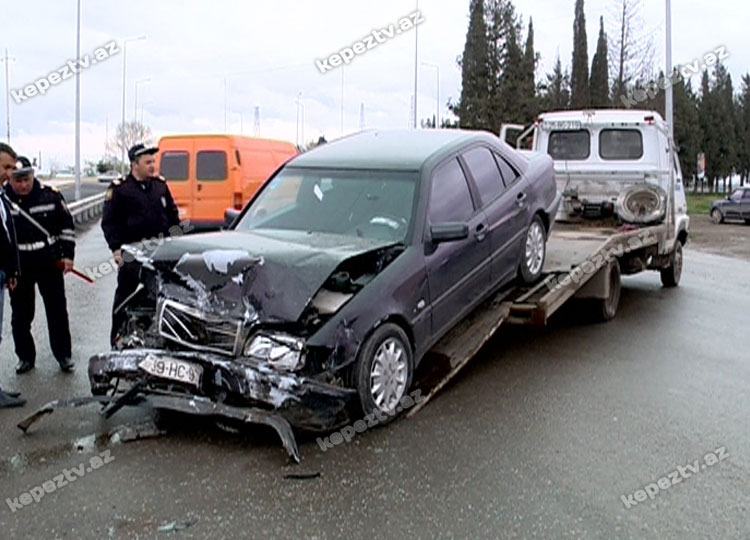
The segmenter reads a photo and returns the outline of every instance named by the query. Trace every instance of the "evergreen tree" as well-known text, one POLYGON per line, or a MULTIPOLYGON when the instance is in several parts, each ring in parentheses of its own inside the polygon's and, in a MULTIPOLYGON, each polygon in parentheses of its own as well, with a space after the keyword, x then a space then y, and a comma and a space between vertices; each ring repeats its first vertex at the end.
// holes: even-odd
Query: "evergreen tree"
POLYGON ((571 106, 575 109, 587 108, 590 104, 588 64, 588 55, 586 31, 586 26, 583 0, 576 0, 575 8, 574 31, 574 41, 572 59, 571 86, 571 106))
POLYGON ((590 84, 591 105, 596 108, 605 108, 611 105, 609 94, 608 44, 607 40, 607 36, 604 30, 604 22, 603 17, 600 17, 600 28, 596 52, 592 61, 590 84))
POLYGON ((570 78, 568 72, 563 70, 560 58, 558 54, 553 72, 546 75, 546 81, 540 85, 541 103, 541 110, 546 111, 565 110, 569 108, 570 100, 570 78))
POLYGON ((491 129, 491 119, 489 113, 490 80, 487 33, 485 18, 484 0, 471 0, 470 9, 470 20, 463 54, 460 61, 462 72, 462 88, 460 101, 451 107, 452 112, 458 116, 461 128, 485 129, 491 129))
POLYGON ((524 123, 531 122, 539 111, 538 101, 536 93, 536 89, 535 76, 537 63, 539 58, 534 49, 534 34, 533 21, 530 17, 524 53, 523 62, 523 77, 522 81, 523 89, 522 115, 525 120, 524 123))
POLYGON ((745 184, 750 176, 750 74, 746 74, 742 78, 740 93, 736 101, 737 137, 738 152, 736 169, 741 178, 741 185, 745 184))

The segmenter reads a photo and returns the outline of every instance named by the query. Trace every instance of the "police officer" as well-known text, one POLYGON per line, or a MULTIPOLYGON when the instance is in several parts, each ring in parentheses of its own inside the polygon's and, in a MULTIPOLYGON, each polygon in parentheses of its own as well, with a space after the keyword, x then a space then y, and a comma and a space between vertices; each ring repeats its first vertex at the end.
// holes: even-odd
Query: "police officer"
MULTIPOLYGON (((2 288, 6 287, 12 291, 17 283, 19 264, 15 233, 9 207, 4 197, 0 196, 0 332, 2 327, 5 294, 2 288)), ((17 156, 10 146, 4 143, 0 143, 0 195, 2 195, 2 186, 10 177, 12 171, 15 167, 17 156)), ((0 408, 22 406, 26 401, 19 397, 19 393, 3 391, 0 387, 0 408)), ((0 342, 3 337, 0 333, 0 342)))
POLYGON ((137 144, 130 148, 128 154, 131 165, 131 171, 125 179, 113 181, 106 193, 101 225, 106 240, 119 267, 117 287, 114 300, 110 341, 112 348, 116 346, 118 334, 122 326, 126 321, 125 310, 121 308, 130 298, 136 290, 139 282, 139 265, 135 261, 122 260, 121 249, 122 244, 134 243, 168 236, 170 228, 179 225, 178 209, 163 177, 155 176, 155 154, 159 149, 137 144))
POLYGON ((34 176, 34 170, 26 157, 18 156, 17 166, 5 188, 6 193, 11 202, 11 212, 16 230, 21 276, 16 287, 10 294, 12 313, 12 329, 18 361, 16 373, 26 373, 34 368, 36 352, 31 330, 35 309, 35 286, 37 286, 44 302, 51 349, 63 372, 71 372, 74 366, 71 356, 71 342, 63 275, 73 268, 75 244, 75 235, 73 219, 67 208, 63 196, 54 188, 42 185, 34 176))

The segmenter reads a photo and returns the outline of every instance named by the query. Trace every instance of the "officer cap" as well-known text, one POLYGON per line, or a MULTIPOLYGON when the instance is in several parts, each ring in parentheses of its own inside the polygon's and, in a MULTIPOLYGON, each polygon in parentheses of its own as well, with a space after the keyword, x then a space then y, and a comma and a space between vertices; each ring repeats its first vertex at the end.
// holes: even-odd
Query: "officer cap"
POLYGON ((134 145, 130 148, 128 152, 129 160, 132 162, 136 160, 139 156, 150 154, 154 154, 158 152, 158 147, 147 147, 143 144, 139 143, 134 145))
POLYGON ((16 178, 25 176, 29 174, 33 175, 34 171, 31 163, 28 158, 20 155, 17 159, 15 168, 12 172, 12 176, 16 178))

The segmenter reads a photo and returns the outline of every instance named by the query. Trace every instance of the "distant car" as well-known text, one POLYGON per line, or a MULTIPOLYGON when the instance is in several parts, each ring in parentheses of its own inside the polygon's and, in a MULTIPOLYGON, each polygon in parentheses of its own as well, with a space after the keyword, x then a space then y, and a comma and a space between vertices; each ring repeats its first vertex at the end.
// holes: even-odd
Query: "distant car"
POLYGON ((710 212, 710 216, 713 222, 717 224, 723 223, 726 220, 744 220, 745 224, 750 224, 750 186, 745 186, 737 189, 731 194, 724 199, 715 201, 712 206, 710 212))
POLYGON ((482 301, 517 277, 527 284, 539 280, 545 262, 546 240, 561 200, 555 185, 552 158, 542 153, 519 154, 490 133, 454 130, 372 131, 341 139, 292 158, 263 185, 227 231, 177 238, 137 255, 144 293, 125 305, 129 321, 120 329, 117 349, 90 358, 89 377, 94 395, 117 391, 119 379, 134 385, 128 400, 137 393, 163 407, 199 414, 197 406, 214 415, 241 414, 229 406, 251 407, 262 423, 279 416, 300 429, 325 429, 341 422, 347 403, 354 398, 363 413, 396 415, 424 353, 482 301))
POLYGON ((109 183, 119 178, 121 176, 117 171, 111 170, 101 174, 98 178, 98 182, 109 183))

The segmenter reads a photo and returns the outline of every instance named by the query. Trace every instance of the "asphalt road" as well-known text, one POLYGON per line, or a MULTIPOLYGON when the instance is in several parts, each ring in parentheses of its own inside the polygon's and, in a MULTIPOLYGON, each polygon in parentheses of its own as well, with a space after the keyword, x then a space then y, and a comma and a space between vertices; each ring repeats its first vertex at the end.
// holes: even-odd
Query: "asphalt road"
MULTIPOLYGON (((30 403, 24 410, 0 410, 0 538, 162 538, 159 528, 173 529, 178 538, 626 538, 745 538, 749 537, 750 466, 750 359, 746 317, 750 299, 750 262, 687 250, 682 287, 675 290, 661 289, 657 273, 625 279, 619 316, 607 325, 588 325, 574 306, 557 314, 547 329, 503 328, 451 384, 415 416, 358 435, 350 442, 322 452, 314 438, 299 442, 303 463, 293 466, 273 434, 261 429, 237 436, 194 421, 162 437, 114 445, 103 435, 117 426, 148 420, 150 411, 130 409, 103 421, 94 407, 57 411, 23 435, 14 427, 17 421, 51 398, 88 394, 86 358, 106 348, 114 277, 109 274, 92 286, 68 276, 68 294, 77 371, 69 377, 59 372, 47 345, 41 306, 34 326, 38 349, 37 370, 24 376, 14 375, 7 302, 0 355, 0 382, 23 391, 30 403), (15 512, 10 507, 23 493, 81 465, 90 471, 15 512), (637 492, 663 476, 669 486, 641 503, 637 492), (316 479, 286 479, 287 473, 321 473, 316 479), (715 464, 703 460, 710 451, 723 458, 715 464), (90 462, 103 451, 110 462, 90 462)), ((98 227, 80 235, 77 263, 81 268, 109 258, 98 227)))

